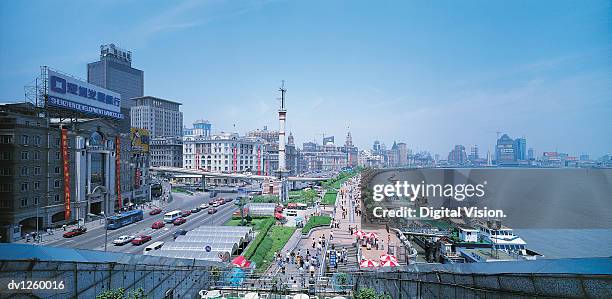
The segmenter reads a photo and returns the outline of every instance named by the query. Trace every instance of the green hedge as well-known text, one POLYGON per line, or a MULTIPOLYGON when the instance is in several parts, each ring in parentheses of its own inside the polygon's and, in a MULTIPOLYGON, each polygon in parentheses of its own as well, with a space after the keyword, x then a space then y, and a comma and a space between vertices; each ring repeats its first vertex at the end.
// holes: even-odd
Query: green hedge
POLYGON ((331 217, 327 216, 312 216, 306 224, 302 229, 302 234, 308 234, 308 232, 312 229, 316 227, 327 226, 329 226, 331 222, 331 217))
POLYGON ((251 202, 256 203, 278 203, 279 201, 279 200, 278 196, 272 195, 257 195, 259 196, 254 196, 251 202))
POLYGON ((259 225, 258 234, 245 251, 243 255, 246 259, 250 260, 251 258, 256 252, 270 229, 275 223, 275 218, 270 218, 265 220, 260 223, 256 224, 256 231, 259 225))
POLYGON ((258 272, 264 272, 274 260, 274 252, 280 251, 285 245, 291 237, 295 230, 293 227, 273 226, 268 233, 250 259, 256 263, 258 272))

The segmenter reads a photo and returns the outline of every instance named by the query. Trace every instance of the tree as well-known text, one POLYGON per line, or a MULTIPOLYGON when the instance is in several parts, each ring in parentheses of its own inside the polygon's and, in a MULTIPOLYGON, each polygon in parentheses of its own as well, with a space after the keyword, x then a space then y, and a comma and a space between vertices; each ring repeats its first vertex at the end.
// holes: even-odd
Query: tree
POLYGON ((302 192, 304 199, 305 197, 306 202, 312 204, 317 196, 318 194, 316 193, 318 192, 313 189, 309 189, 302 192))

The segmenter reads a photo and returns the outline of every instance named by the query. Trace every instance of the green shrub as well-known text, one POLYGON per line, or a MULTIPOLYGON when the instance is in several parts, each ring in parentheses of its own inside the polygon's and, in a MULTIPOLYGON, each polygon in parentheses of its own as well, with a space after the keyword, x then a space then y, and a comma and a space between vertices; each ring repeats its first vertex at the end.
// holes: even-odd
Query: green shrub
POLYGON ((255 254, 265 237, 268 232, 275 222, 275 218, 268 218, 257 224, 255 228, 258 232, 257 236, 255 238, 248 247, 243 254, 246 259, 251 260, 252 256, 255 254))
POLYGON ((308 234, 308 232, 312 229, 316 227, 327 226, 329 226, 331 222, 331 217, 327 216, 312 216, 305 225, 302 230, 302 234, 308 234))

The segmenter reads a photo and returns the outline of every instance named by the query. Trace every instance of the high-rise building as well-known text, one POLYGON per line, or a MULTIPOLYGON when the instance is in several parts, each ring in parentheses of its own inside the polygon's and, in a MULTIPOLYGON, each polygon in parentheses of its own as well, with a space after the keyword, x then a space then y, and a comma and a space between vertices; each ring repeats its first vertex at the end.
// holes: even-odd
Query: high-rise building
POLYGON ((377 140, 375 141, 374 141, 373 145, 373 149, 374 153, 379 153, 381 150, 381 146, 379 141, 377 140))
POLYGON ((398 167, 399 165, 399 154, 400 156, 399 148, 396 142, 394 140, 394 143, 391 148, 387 153, 388 162, 387 162, 390 167, 398 167))
POLYGON ((450 152, 449 153, 448 158, 447 160, 449 165, 459 165, 459 166, 467 164, 467 156, 465 151, 465 147, 462 145, 455 145, 454 149, 450 152))
POLYGON ((343 151, 347 153, 348 167, 354 167, 358 165, 358 154, 359 156, 358 148, 353 145, 352 136, 350 132, 348 132, 346 137, 345 144, 343 148, 343 151))
POLYGON ((510 138, 507 134, 503 134, 497 141, 496 146, 495 156, 497 165, 515 165, 516 163, 515 145, 514 140, 510 138))
POLYGON ((176 102, 149 96, 133 98, 135 105, 131 109, 131 121, 132 127, 140 128, 148 130, 152 138, 159 137, 179 137, 182 135, 183 121, 183 114, 179 109, 181 104, 176 102))
POLYGON ((534 161, 536 159, 536 155, 535 150, 534 148, 529 148, 528 151, 528 160, 530 161, 534 161))
POLYGON ((470 154, 468 157, 471 162, 476 161, 480 159, 479 154, 479 149, 477 145, 473 145, 470 150, 470 154))
POLYGON ((522 137, 523 138, 518 138, 514 140, 514 144, 515 158, 516 161, 523 161, 527 160, 526 138, 522 137))
MULTIPOLYGON (((89 63, 87 66, 87 79, 89 83, 120 93, 122 99, 121 104, 122 108, 128 108, 132 107, 134 103, 130 99, 144 96, 144 71, 132 67, 132 53, 115 46, 114 44, 100 46, 100 61, 89 63)), ((123 115, 129 115, 129 111, 123 115)))
POLYGON ((151 166, 161 166, 182 168, 183 159, 182 158, 182 137, 155 137, 151 138, 149 147, 150 159, 151 166))
POLYGON ((406 143, 398 143, 397 145, 399 153, 398 162, 399 166, 404 166, 408 165, 408 149, 406 143))

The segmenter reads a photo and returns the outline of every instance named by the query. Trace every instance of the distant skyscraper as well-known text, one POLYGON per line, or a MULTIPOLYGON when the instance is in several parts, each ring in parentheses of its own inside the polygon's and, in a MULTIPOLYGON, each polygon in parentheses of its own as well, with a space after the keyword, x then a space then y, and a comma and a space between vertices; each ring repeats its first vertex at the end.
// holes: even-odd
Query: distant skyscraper
POLYGON ((448 163, 451 165, 465 165, 467 162, 467 156, 465 151, 465 147, 461 145, 456 145, 453 150, 449 153, 448 158, 448 163))
POLYGON ((373 151, 376 153, 380 152, 381 148, 380 143, 377 139, 375 142, 374 140, 373 147, 373 151))
POLYGON ((399 153, 399 157, 398 162, 399 166, 406 166, 408 163, 408 149, 406 144, 404 143, 398 143, 397 145, 399 153))
POLYGON ((579 157, 580 161, 586 161, 590 160, 590 156, 588 154, 582 153, 579 157))
POLYGON ((479 159, 479 152, 478 147, 479 146, 475 145, 471 147, 471 149, 469 157, 468 157, 471 162, 475 161, 479 159))
POLYGON ((528 153, 528 160, 533 161, 534 161, 536 156, 535 151, 535 149, 533 148, 529 148, 528 153))
POLYGON ((507 134, 503 134, 497 141, 496 146, 496 150, 495 154, 496 160, 497 165, 512 165, 516 164, 516 159, 515 148, 514 140, 510 138, 507 134))
POLYGON ((518 138, 514 140, 514 144, 515 158, 516 161, 523 161, 527 160, 527 157, 526 140, 523 136, 522 138, 518 138))
POLYGON ((109 45, 102 45, 100 49, 100 61, 88 63, 87 68, 87 79, 89 83, 106 88, 121 94, 121 108, 131 108, 134 104, 130 99, 144 96, 144 71, 131 67, 132 57, 131 52, 119 48, 112 44, 109 45))

